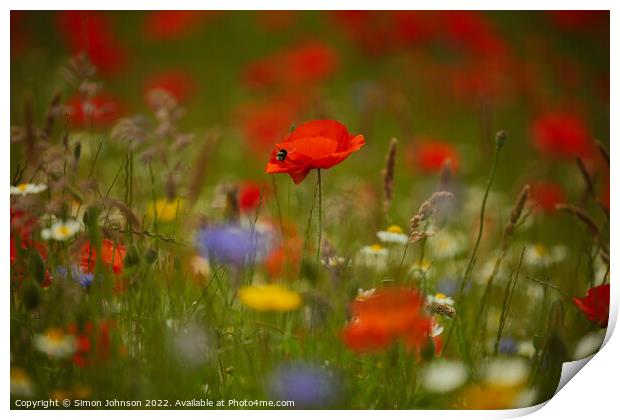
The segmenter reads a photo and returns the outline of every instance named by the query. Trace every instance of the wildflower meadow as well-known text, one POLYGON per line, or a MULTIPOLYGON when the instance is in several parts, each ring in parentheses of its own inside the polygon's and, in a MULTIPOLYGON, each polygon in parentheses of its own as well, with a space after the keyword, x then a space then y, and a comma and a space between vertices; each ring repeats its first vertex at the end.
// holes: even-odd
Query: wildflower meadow
POLYGON ((10 15, 10 394, 12 408, 105 409, 509 409, 533 406, 553 397, 564 363, 597 353, 603 341, 609 319, 610 123, 609 11, 18 11, 10 15))

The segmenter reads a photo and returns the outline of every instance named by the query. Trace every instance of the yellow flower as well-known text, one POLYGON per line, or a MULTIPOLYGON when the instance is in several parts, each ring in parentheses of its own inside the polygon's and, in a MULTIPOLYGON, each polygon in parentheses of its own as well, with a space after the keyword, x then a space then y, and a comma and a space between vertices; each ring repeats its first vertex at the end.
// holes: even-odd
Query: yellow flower
POLYGON ((262 285, 246 286, 239 289, 238 294, 239 300, 248 307, 258 311, 271 311, 284 312, 293 310, 300 306, 302 300, 300 294, 285 287, 273 283, 268 285, 262 285))
POLYGON ((534 396, 532 390, 518 386, 510 386, 512 387, 483 385, 481 386, 471 385, 462 393, 461 398, 457 399, 456 408, 460 409, 481 410, 495 410, 521 408, 530 406, 535 403, 534 396))
POLYGON ((11 395, 16 396, 31 397, 34 391, 32 383, 26 371, 21 368, 17 367, 11 367, 10 372, 10 391, 11 395))
POLYGON ((181 212, 184 206, 184 200, 178 198, 170 201, 164 198, 156 200, 153 204, 152 202, 147 205, 147 218, 152 220, 156 217, 158 221, 167 222, 175 220, 181 212))

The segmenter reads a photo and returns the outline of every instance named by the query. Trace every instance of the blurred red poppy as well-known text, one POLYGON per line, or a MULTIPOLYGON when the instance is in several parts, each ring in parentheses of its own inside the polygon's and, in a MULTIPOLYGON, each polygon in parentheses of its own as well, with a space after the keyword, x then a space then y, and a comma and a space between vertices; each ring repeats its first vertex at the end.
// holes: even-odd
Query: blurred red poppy
POLYGON ((335 11, 331 14, 337 22, 338 28, 343 29, 346 33, 367 55, 378 55, 431 40, 438 32, 438 26, 435 21, 436 13, 432 11, 358 11, 348 10, 346 11, 335 11))
POLYGON ((161 10, 149 12, 145 18, 144 25, 144 31, 147 38, 154 40, 173 40, 182 38, 188 36, 209 18, 216 15, 218 11, 176 10, 161 10))
POLYGON ((79 95, 74 96, 67 101, 66 105, 67 111, 71 125, 75 127, 88 127, 91 123, 96 126, 106 126, 115 123, 123 113, 124 107, 118 99, 106 93, 100 93, 91 99, 86 99, 79 95))
POLYGON ((114 32, 108 15, 99 11, 58 11, 57 25, 59 30, 64 36, 65 41, 73 54, 86 54, 94 66, 105 75, 115 75, 126 68, 128 53, 114 32))
POLYGON ((531 183, 531 199, 536 205, 540 206, 540 209, 547 213, 551 213, 555 212, 557 203, 558 204, 566 202, 566 195, 563 188, 557 183, 546 181, 539 181, 531 183))
POLYGON ((261 199, 261 185, 253 181, 246 181, 241 184, 239 189, 238 196, 239 208, 242 213, 249 213, 254 212, 258 205, 261 199))
POLYGON ((365 143, 363 135, 351 135, 344 125, 334 120, 317 120, 300 125, 280 143, 276 145, 271 154, 270 160, 266 167, 266 173, 288 173, 296 184, 301 183, 311 169, 325 169, 333 167, 344 160, 355 151, 359 150, 365 143))
POLYGON ((578 115, 559 111, 552 111, 543 114, 534 120, 531 128, 534 145, 540 153, 553 158, 572 159, 576 157, 587 157, 591 155, 592 147, 592 137, 583 118, 578 115))
POLYGON ((610 284, 603 284, 589 289, 586 296, 582 298, 573 298, 573 302, 590 321, 601 327, 607 327, 608 323, 610 299, 610 284))
POLYGON ((303 99, 295 95, 284 95, 269 100, 245 104, 240 107, 235 118, 241 120, 241 128, 251 147, 258 153, 264 153, 272 147, 273 143, 287 134, 290 130, 292 125, 299 117, 305 107, 303 99))
POLYGON ((338 64, 338 57, 334 49, 320 42, 314 41, 299 45, 294 48, 271 55, 249 64, 245 70, 243 76, 245 83, 252 88, 279 87, 277 88, 315 84, 321 82, 334 73, 338 64))
POLYGON ((609 11, 603 10, 549 10, 545 12, 551 19, 558 26, 568 30, 581 31, 604 27, 608 27, 609 23, 609 11))
POLYGON ((394 341, 401 339, 410 350, 418 349, 428 342, 432 326, 432 319, 424 312, 423 297, 414 290, 396 287, 377 290, 369 297, 355 300, 351 305, 352 319, 343 331, 343 340, 348 347, 357 352, 374 352, 382 350, 391 345, 394 341))
POLYGON ((73 357, 73 363, 77 366, 81 368, 92 365, 96 362, 104 361, 109 357, 111 344, 110 330, 114 323, 113 321, 107 321, 103 320, 96 326, 91 322, 87 322, 83 327, 79 328, 74 324, 69 325, 67 329, 68 333, 75 336, 76 351, 73 357))
POLYGON ((10 53, 11 59, 23 55, 29 46, 30 42, 29 33, 27 30, 27 26, 24 22, 26 18, 26 13, 23 11, 10 10, 10 53))
MULTIPOLYGON (((118 275, 122 273, 124 266, 124 260, 126 253, 126 247, 119 243, 115 243, 109 239, 104 239, 101 248, 101 261, 106 265, 111 268, 114 274, 118 275)), ((91 246, 90 242, 86 242, 82 247, 80 253, 80 266, 84 272, 93 273, 97 259, 96 250, 91 246)))
POLYGON ((442 27, 446 33, 447 39, 454 47, 464 52, 468 52, 475 55, 482 56, 498 56, 507 53, 508 47, 506 43, 484 13, 480 11, 449 11, 440 14, 442 27))
POLYGON ((416 143, 412 143, 408 148, 406 155, 409 164, 415 167, 422 172, 429 173, 435 173, 441 170, 444 162, 449 161, 453 171, 458 170, 460 162, 458 153, 456 149, 452 144, 442 141, 427 139, 419 139, 416 143))
POLYGON ((154 90, 164 90, 174 97, 176 101, 180 103, 186 101, 194 91, 196 87, 195 81, 190 74, 182 70, 174 70, 155 74, 148 78, 145 88, 145 94, 148 95, 148 93, 154 90))
POLYGON ((295 84, 316 83, 322 81, 332 74, 336 70, 338 63, 338 59, 335 51, 327 45, 317 42, 311 42, 300 46, 288 52, 284 61, 283 75, 288 78, 290 83, 295 84))

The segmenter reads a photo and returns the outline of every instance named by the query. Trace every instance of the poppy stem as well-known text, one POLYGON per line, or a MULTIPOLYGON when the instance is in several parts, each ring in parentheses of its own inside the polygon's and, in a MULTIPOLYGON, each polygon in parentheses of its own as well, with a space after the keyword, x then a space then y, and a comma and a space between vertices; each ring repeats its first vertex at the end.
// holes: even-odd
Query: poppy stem
POLYGON ((320 264, 321 245, 322 235, 322 191, 321 172, 320 168, 317 168, 317 175, 318 197, 318 233, 317 256, 317 264, 320 264))

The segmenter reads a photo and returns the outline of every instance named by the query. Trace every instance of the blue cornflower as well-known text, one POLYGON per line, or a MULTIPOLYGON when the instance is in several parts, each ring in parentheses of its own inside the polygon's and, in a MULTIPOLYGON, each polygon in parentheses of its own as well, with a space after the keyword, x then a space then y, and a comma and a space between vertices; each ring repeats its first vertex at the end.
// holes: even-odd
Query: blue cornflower
MULTIPOLYGON (((90 286, 92 284, 94 277, 94 273, 87 273, 82 270, 78 265, 73 265, 70 272, 71 278, 85 288, 90 286)), ((68 272, 67 268, 63 266, 59 266, 57 269, 57 274, 63 278, 67 278, 68 272)))
POLYGON ((504 337, 500 339, 498 349, 500 353, 505 354, 516 354, 518 349, 517 347, 517 343, 515 341, 512 337, 504 337))
POLYGON ((199 230, 196 236, 196 242, 201 256, 218 263, 235 265, 240 266, 257 262, 262 262, 267 256, 271 250, 273 236, 268 232, 262 231, 231 224, 229 225, 218 225, 208 226, 199 230))
POLYGON ((275 400, 295 401, 295 408, 315 408, 328 406, 336 402, 340 393, 340 382, 334 373, 319 367, 298 362, 298 363, 284 365, 278 368, 272 375, 268 384, 268 389, 270 397, 275 400))

